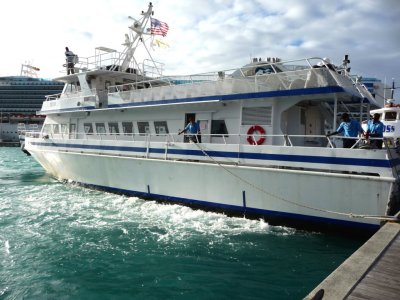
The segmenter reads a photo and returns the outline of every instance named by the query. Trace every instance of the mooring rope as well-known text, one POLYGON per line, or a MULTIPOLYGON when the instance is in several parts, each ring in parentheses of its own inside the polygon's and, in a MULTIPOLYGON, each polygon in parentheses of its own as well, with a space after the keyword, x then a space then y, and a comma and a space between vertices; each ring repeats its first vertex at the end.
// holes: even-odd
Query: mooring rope
POLYGON ((204 155, 210 159, 220 167, 233 176, 243 182, 257 190, 267 195, 275 198, 287 203, 300 207, 320 212, 328 213, 338 215, 345 216, 351 218, 356 218, 373 219, 387 221, 400 221, 399 217, 393 216, 389 216, 367 215, 350 213, 346 213, 329 210, 317 208, 298 203, 284 198, 271 193, 259 187, 245 179, 239 176, 224 166, 219 162, 209 155, 200 145, 200 143, 194 143, 202 152, 204 155))

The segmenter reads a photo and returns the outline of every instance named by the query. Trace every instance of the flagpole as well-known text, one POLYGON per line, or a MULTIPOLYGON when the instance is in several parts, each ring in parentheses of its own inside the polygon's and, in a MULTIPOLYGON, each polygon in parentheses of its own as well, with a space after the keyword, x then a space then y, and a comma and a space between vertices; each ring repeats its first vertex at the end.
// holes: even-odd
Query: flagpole
POLYGON ((136 35, 133 35, 131 31, 131 33, 132 41, 129 40, 126 44, 126 48, 124 50, 121 54, 120 59, 124 58, 123 59, 121 66, 121 70, 124 71, 129 68, 129 64, 132 59, 133 58, 137 66, 138 64, 137 62, 134 58, 134 54, 136 49, 138 45, 137 44, 134 48, 133 45, 135 42, 139 43, 139 42, 142 37, 144 32, 144 28, 147 24, 150 17, 152 13, 152 6, 151 2, 150 2, 148 10, 146 13, 143 13, 143 18, 139 21, 134 21, 133 25, 129 27, 132 31, 136 33, 136 35))

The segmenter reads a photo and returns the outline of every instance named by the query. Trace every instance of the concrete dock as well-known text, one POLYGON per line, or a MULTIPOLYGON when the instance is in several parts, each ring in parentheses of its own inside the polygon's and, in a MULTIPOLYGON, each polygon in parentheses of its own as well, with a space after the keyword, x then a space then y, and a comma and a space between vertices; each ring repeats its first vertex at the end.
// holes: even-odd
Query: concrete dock
POLYGON ((315 300, 320 299, 326 300, 335 299, 349 299, 353 300, 368 299, 400 299, 400 222, 388 222, 350 257, 303 299, 315 300))

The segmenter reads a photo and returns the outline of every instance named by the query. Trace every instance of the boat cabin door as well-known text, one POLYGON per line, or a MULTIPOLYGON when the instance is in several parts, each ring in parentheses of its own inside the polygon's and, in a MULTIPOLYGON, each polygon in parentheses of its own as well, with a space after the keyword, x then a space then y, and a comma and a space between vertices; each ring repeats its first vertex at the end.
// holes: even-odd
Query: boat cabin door
POLYGON ((186 128, 186 126, 189 122, 190 119, 195 119, 193 120, 197 121, 196 116, 196 114, 194 113, 186 113, 185 116, 185 121, 184 125, 186 128))
MULTIPOLYGON (((209 126, 211 118, 211 113, 209 112, 200 112, 198 113, 186 113, 185 115, 185 119, 184 128, 188 124, 190 119, 193 118, 195 122, 197 122, 199 126, 201 135, 201 142, 205 143, 209 143, 210 141, 210 130, 209 126)), ((186 140, 186 136, 185 138, 185 142, 189 142, 186 140)))
MULTIPOLYGON (((317 106, 313 107, 308 107, 305 112, 305 136, 321 135, 321 115, 319 110, 317 106)), ((317 139, 314 137, 310 137, 305 139, 305 142, 314 143, 318 143, 317 139)))
POLYGON ((69 135, 69 139, 76 139, 77 137, 77 129, 78 119, 76 118, 71 118, 69 123, 68 130, 69 135))

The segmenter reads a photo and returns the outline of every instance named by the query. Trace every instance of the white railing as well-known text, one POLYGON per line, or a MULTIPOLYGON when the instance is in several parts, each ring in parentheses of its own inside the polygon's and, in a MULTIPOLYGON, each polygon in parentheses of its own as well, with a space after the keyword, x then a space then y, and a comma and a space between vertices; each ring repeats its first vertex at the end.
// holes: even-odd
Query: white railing
MULTIPOLYGON (((301 160, 297 161, 274 159, 273 155, 288 155, 318 157, 336 157, 351 158, 365 157, 369 159, 377 159, 381 160, 390 159, 390 153, 395 146, 385 143, 385 149, 376 151, 345 149, 334 149, 335 145, 330 138, 322 135, 309 136, 289 135, 256 135, 250 136, 246 134, 236 135, 202 135, 202 139, 219 139, 214 141, 198 143, 184 142, 185 136, 174 134, 157 135, 153 134, 142 135, 138 134, 104 134, 100 135, 70 132, 72 133, 52 134, 34 133, 28 132, 25 141, 26 149, 33 152, 38 151, 63 151, 94 155, 105 155, 129 157, 144 159, 181 160, 203 163, 230 164, 248 166, 265 167, 308 170, 320 170, 324 172, 355 172, 372 176, 393 177, 391 167, 383 168, 372 168, 368 165, 362 166, 356 166, 338 163, 321 162, 317 159, 314 163, 308 163, 301 160), (279 138, 282 143, 273 145, 250 145, 246 139, 250 138, 256 140, 263 137, 267 139, 279 138), (305 145, 295 146, 297 138, 318 139, 325 142, 312 148, 305 145), (249 157, 250 153, 265 155, 249 157), (234 138, 238 143, 231 142, 234 138)), ((356 138, 358 144, 364 143, 363 138, 356 138)), ((340 136, 333 139, 341 139, 340 136)))
MULTIPOLYGON (((134 60, 131 61, 125 70, 121 70, 121 66, 124 60, 126 53, 120 52, 114 50, 114 51, 96 53, 94 56, 86 57, 79 57, 79 61, 74 65, 75 73, 90 71, 95 70, 107 70, 122 71, 126 73, 141 75, 145 75, 149 77, 158 77, 161 75, 164 68, 164 64, 159 62, 153 61, 146 59, 142 63, 138 63, 134 60)), ((67 73, 66 64, 64 64, 65 69, 62 70, 61 73, 67 73)))
POLYGON ((148 143, 152 142, 179 143, 197 142, 207 144, 242 145, 251 145, 255 147, 275 146, 298 147, 306 147, 337 148, 337 142, 347 139, 354 140, 353 149, 360 147, 363 148, 368 146, 371 141, 380 140, 384 140, 381 138, 372 138, 366 139, 362 136, 353 138, 340 136, 330 137, 323 135, 284 135, 280 134, 275 135, 271 134, 265 135, 255 134, 251 135, 247 134, 210 134, 190 135, 186 134, 180 135, 176 133, 170 134, 150 134, 134 133, 128 134, 124 133, 106 134, 98 134, 78 132, 62 133, 38 132, 27 132, 26 136, 32 138, 41 139, 64 140, 70 140, 101 141, 144 142, 148 143), (264 139, 266 142, 262 144, 256 144, 260 139, 264 139), (273 139, 274 143, 270 143, 273 139))
POLYGON ((162 77, 155 79, 109 87, 108 91, 110 95, 121 99, 125 102, 138 102, 178 98, 232 94, 246 92, 257 92, 311 88, 329 86, 340 86, 355 89, 354 84, 348 76, 334 72, 327 67, 325 68, 321 67, 315 68, 316 63, 322 60, 319 58, 309 58, 307 59, 284 62, 268 63, 262 63, 245 67, 238 69, 232 69, 216 72, 206 73, 184 76, 178 76, 162 77))
MULTIPOLYGON (((79 60, 74 66, 77 71, 86 71, 102 69, 109 69, 115 67, 120 66, 123 60, 122 52, 112 51, 110 52, 97 53, 93 56, 87 57, 79 57, 79 60)), ((128 66, 132 69, 138 69, 138 66, 134 65, 133 62, 128 66)), ((64 74, 67 70, 63 70, 64 74)))
MULTIPOLYGON (((237 69, 229 69, 221 71, 183 76, 163 76, 143 81, 137 81, 132 83, 112 86, 108 87, 108 98, 111 104, 122 104, 197 97, 202 97, 249 92, 260 92, 279 91, 330 86, 339 86, 344 87, 353 92, 364 96, 364 89, 360 83, 354 82, 347 72, 336 72, 327 67, 315 66, 323 59, 316 57, 299 60, 280 62, 256 62, 250 65, 237 69)), ((93 63, 99 65, 113 66, 118 63, 117 58, 113 57, 106 59, 96 55, 86 62, 88 66, 93 63)), ((74 92, 48 96, 47 101, 63 99, 77 98, 86 96, 78 91, 74 92)), ((136 74, 136 79, 143 78, 136 74)), ((91 92, 96 96, 96 89, 91 92)), ((117 52, 111 55, 119 56, 117 52)))
POLYGON ((82 98, 87 97, 96 96, 97 92, 98 91, 94 88, 87 91, 75 91, 67 92, 51 95, 46 96, 45 101, 52 101, 56 100, 69 99, 82 98))

